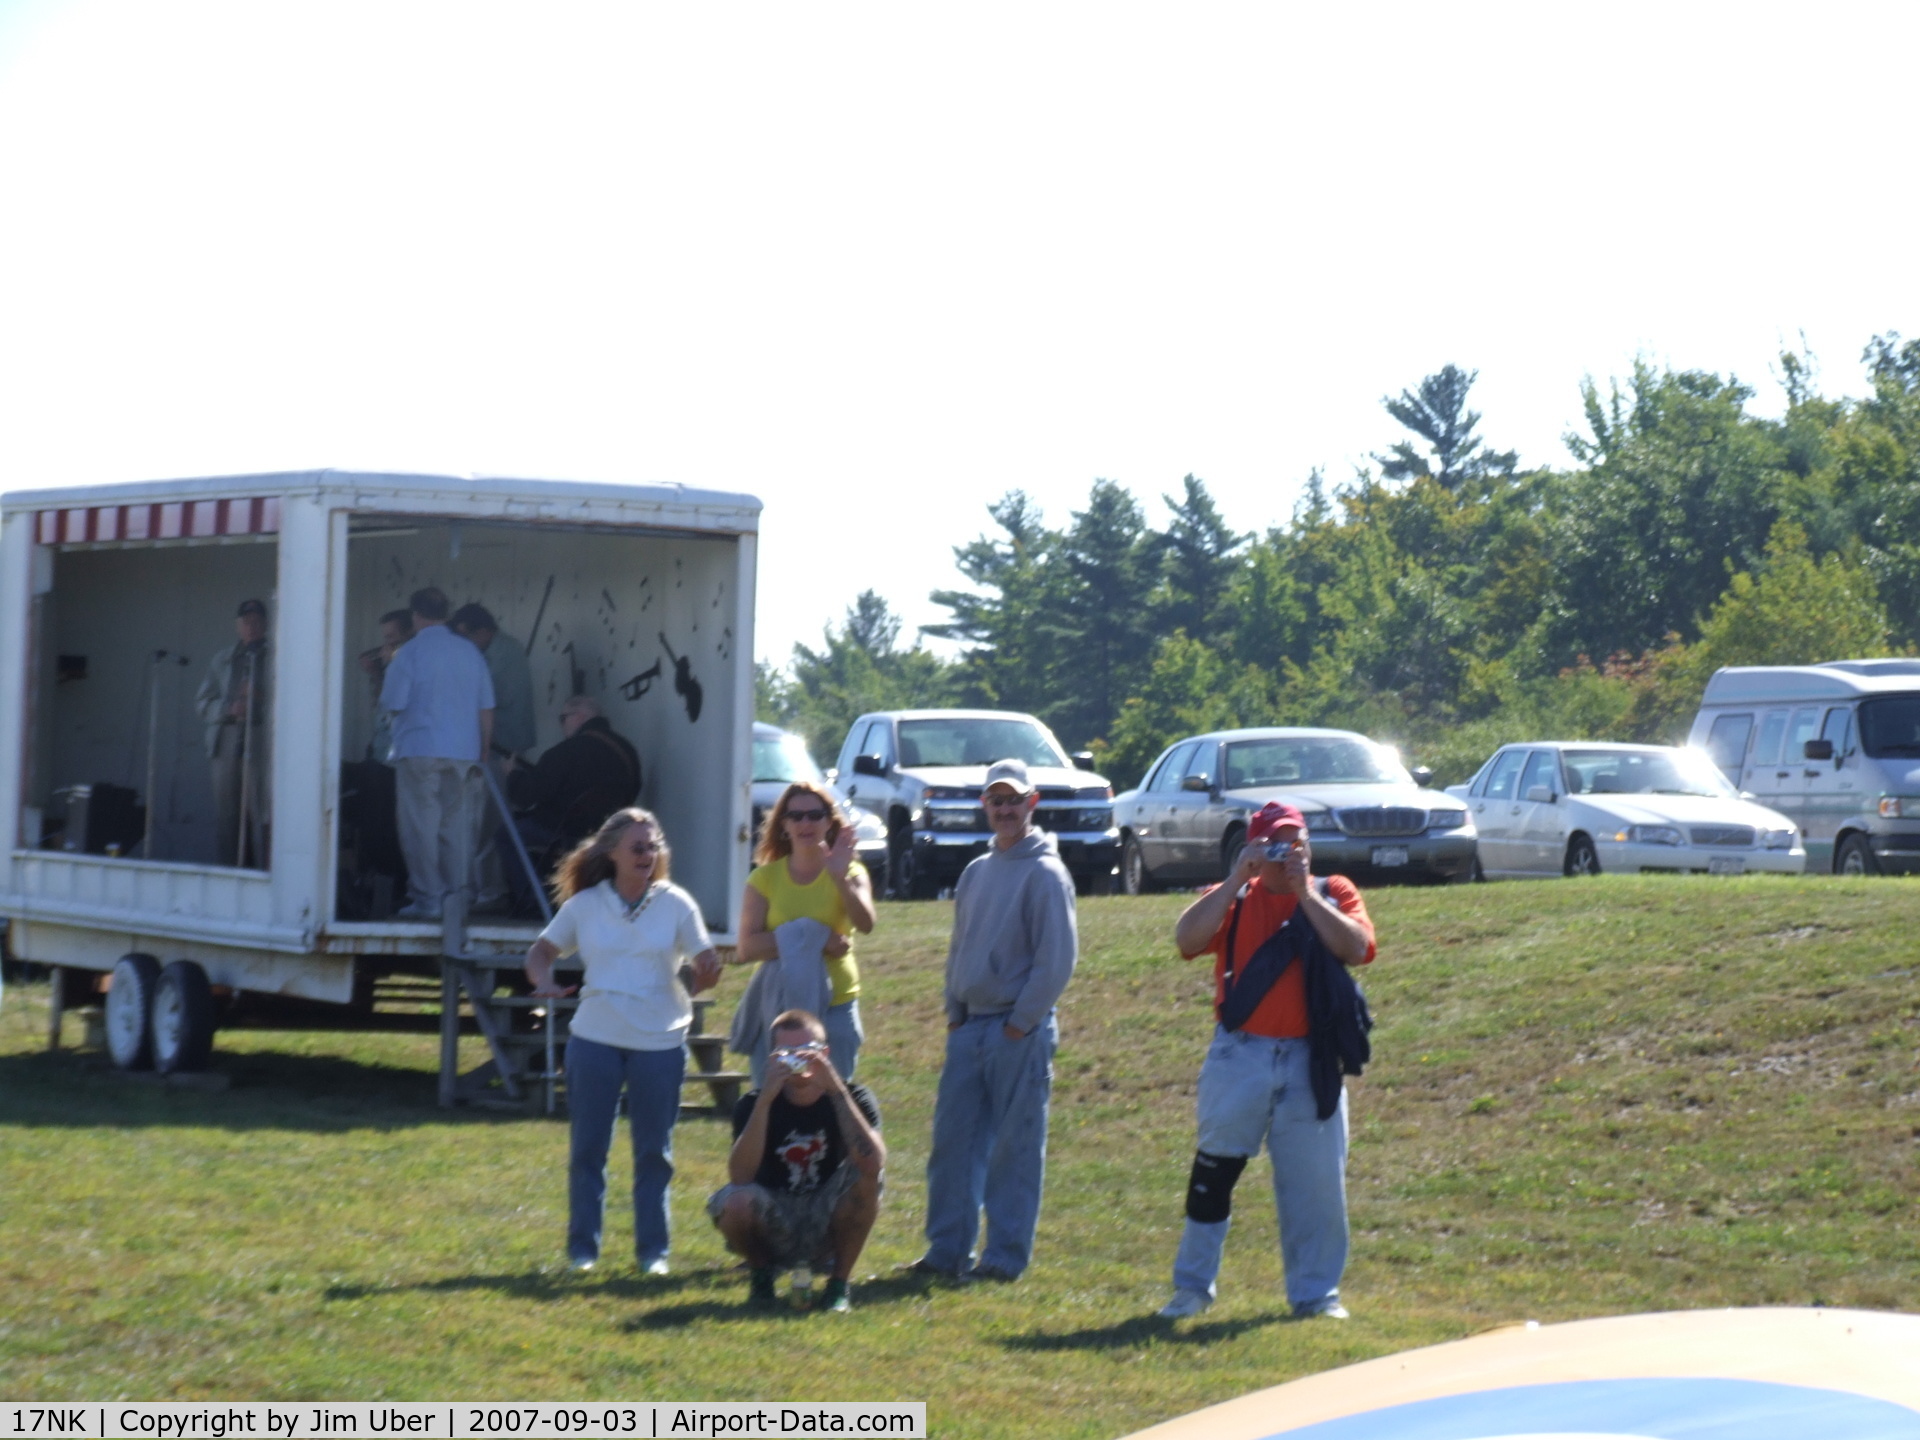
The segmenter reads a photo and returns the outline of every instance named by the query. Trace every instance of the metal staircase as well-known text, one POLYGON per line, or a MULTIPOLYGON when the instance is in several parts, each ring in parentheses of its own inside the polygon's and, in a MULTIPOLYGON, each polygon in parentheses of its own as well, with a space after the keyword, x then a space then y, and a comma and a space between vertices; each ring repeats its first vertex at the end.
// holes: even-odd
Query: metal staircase
MULTIPOLYGON (((458 954, 443 957, 441 993, 441 1051, 439 1102, 445 1108, 464 1104, 519 1110, 536 1106, 553 1115, 565 1100, 564 1056, 568 1025, 578 1000, 541 998, 514 992, 513 983, 523 974, 520 956, 458 954), (464 1074, 459 1071, 463 1010, 486 1043, 488 1059, 464 1074)), ((683 1099, 682 1115, 730 1115, 749 1077, 746 1072, 727 1068, 726 1034, 708 1032, 707 1023, 714 1000, 696 997, 687 1045, 692 1063, 686 1078, 689 1087, 704 1087, 705 1094, 692 1104, 683 1099)), ((563 961, 556 967, 557 975, 578 975, 580 966, 563 961)))

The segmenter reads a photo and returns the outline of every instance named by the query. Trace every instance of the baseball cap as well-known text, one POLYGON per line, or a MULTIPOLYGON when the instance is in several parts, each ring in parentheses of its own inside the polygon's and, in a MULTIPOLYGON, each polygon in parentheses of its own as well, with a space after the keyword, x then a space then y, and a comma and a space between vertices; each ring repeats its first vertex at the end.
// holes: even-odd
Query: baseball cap
POLYGON ((1023 795, 1031 793, 1034 787, 1030 780, 1026 763, 1018 758, 1007 758, 994 763, 987 769, 984 789, 992 789, 996 785, 1004 785, 1023 795))
POLYGON ((1249 821, 1247 841, 1254 843, 1266 840, 1281 828, 1290 825, 1298 827, 1303 831, 1307 828, 1305 818, 1297 807, 1269 801, 1249 821))
POLYGON ((264 617, 267 612, 263 602, 256 598, 250 598, 241 602, 236 612, 236 618, 252 615, 264 617))

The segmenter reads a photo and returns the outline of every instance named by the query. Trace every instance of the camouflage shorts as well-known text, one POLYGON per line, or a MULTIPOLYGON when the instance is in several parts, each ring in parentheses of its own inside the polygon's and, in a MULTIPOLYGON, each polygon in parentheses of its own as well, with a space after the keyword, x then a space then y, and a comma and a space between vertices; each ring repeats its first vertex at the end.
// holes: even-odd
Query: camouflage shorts
POLYGON ((834 1212, 860 1178, 855 1166, 844 1162, 819 1187, 807 1192, 774 1191, 755 1183, 723 1186, 708 1199, 707 1210, 717 1227, 719 1218, 730 1197, 737 1191, 748 1195, 773 1267, 784 1268, 803 1263, 822 1268, 831 1267, 833 1256, 830 1228, 834 1212))

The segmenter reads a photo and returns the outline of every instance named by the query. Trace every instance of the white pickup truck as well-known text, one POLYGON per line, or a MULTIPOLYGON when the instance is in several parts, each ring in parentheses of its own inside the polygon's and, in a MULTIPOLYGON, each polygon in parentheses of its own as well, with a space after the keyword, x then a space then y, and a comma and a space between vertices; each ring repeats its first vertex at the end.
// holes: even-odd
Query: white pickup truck
POLYGON ((1113 821, 1112 787, 1093 770, 1090 754, 1068 756, 1051 731, 1031 714, 980 710, 913 710, 869 713, 858 718, 851 727, 829 778, 851 802, 883 818, 888 828, 890 891, 899 898, 929 898, 954 883, 971 858, 984 852, 991 839, 980 803, 987 766, 1003 758, 1024 759, 1041 796, 1035 823, 1056 835, 1060 854, 1083 894, 1112 893, 1121 842, 1113 821))

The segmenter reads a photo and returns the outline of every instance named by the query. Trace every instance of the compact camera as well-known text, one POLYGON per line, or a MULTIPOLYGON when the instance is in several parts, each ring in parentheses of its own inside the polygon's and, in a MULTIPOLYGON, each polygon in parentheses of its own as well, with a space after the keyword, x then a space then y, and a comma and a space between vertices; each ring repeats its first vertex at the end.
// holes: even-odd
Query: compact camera
POLYGON ((774 1050, 770 1057, 771 1061, 784 1066, 789 1074, 797 1074, 807 1069, 809 1065, 823 1054, 823 1047, 816 1045, 785 1047, 774 1050))
POLYGON ((1296 849, 1297 842, 1292 840, 1279 840, 1267 844, 1263 851, 1265 859, 1270 862, 1282 862, 1296 849))

